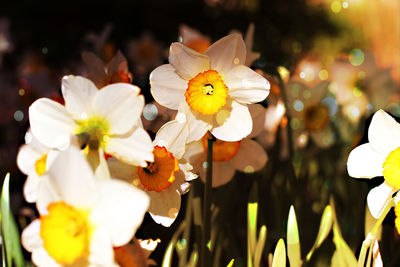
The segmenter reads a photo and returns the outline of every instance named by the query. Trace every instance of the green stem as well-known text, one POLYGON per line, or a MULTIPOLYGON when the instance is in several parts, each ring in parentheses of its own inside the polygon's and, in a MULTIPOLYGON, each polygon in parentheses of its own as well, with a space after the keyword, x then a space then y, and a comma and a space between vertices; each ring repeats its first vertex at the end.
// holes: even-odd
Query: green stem
POLYGON ((366 238, 363 242, 361 250, 359 255, 358 262, 358 267, 364 267, 365 259, 367 250, 370 246, 371 242, 379 229, 386 216, 390 210, 394 205, 394 199, 392 198, 386 205, 384 210, 372 229, 368 234, 366 238))
POLYGON ((208 247, 207 245, 210 239, 211 219, 211 201, 212 181, 212 177, 213 155, 213 143, 215 140, 213 136, 210 134, 208 138, 207 160, 206 183, 205 184, 203 204, 203 224, 202 241, 202 245, 200 259, 202 267, 207 267, 206 260, 206 254, 208 255, 210 253, 207 253, 208 247))

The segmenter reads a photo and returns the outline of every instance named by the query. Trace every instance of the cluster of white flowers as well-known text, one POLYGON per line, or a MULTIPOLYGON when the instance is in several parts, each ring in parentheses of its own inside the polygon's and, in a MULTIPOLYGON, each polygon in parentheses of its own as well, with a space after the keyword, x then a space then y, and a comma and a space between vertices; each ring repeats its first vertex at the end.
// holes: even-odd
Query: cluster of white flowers
MULTIPOLYGON (((96 84, 85 78, 77 76, 65 76, 62 81, 62 92, 65 105, 43 98, 34 102, 29 109, 30 129, 26 135, 26 144, 21 147, 17 161, 19 168, 28 176, 24 189, 26 201, 36 203, 40 218, 31 223, 22 233, 22 245, 32 253, 32 261, 39 266, 118 266, 113 248, 122 246, 131 241, 147 210, 155 221, 167 227, 173 223, 179 213, 181 197, 190 187, 189 181, 198 177, 192 172, 191 157, 199 152, 191 149, 197 147, 208 131, 221 141, 216 144, 215 160, 234 165, 236 169, 246 172, 252 172, 261 168, 267 160, 266 152, 252 140, 242 138, 255 136, 252 117, 247 105, 264 100, 269 92, 269 83, 265 78, 244 65, 246 61, 246 46, 240 34, 231 34, 214 43, 202 55, 180 43, 172 43, 170 50, 169 63, 158 67, 150 75, 151 91, 157 103, 178 111, 176 118, 160 128, 153 142, 143 127, 140 117, 144 106, 144 99, 138 87, 121 81, 131 81, 130 75, 125 67, 114 83, 97 89, 97 85, 115 80, 109 69, 101 74, 109 77, 103 79, 94 73, 90 75, 97 78, 96 84), (227 146, 230 155, 221 158, 227 146), (253 153, 252 157, 246 158, 249 153, 253 153)), ((215 183, 223 184, 233 177, 233 173, 220 178, 216 175, 215 183)), ((95 62, 92 56, 86 55, 86 63, 95 62)))

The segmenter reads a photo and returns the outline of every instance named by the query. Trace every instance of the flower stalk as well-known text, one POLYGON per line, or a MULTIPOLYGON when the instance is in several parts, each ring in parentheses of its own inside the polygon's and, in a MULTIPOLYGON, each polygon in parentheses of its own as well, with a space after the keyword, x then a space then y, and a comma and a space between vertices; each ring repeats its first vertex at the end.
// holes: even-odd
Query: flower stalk
POLYGON ((215 136, 209 135, 207 142, 207 162, 206 181, 204 190, 203 207, 203 223, 202 240, 200 262, 203 267, 207 266, 206 261, 206 256, 208 248, 207 244, 210 239, 211 221, 211 202, 212 180, 212 175, 213 153, 213 144, 215 141, 215 136))

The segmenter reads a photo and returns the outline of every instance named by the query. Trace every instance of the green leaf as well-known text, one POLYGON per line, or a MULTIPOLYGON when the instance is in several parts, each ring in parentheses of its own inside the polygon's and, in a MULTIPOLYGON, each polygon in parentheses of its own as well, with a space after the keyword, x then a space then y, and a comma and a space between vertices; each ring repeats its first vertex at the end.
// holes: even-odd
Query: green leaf
POLYGON ((284 240, 281 238, 278 242, 274 252, 274 254, 272 263, 272 267, 286 267, 286 254, 284 240))
POLYGON ((4 253, 5 251, 6 266, 13 266, 13 261, 16 267, 24 267, 24 261, 22 251, 20 244, 20 235, 12 214, 10 206, 9 188, 9 184, 10 174, 8 173, 4 180, 1 198, 0 204, 1 216, 1 231, 4 249, 3 252, 3 267, 4 265, 4 253))
POLYGON ((228 263, 227 267, 233 267, 233 266, 235 259, 233 259, 228 263))
POLYGON ((323 215, 322 213, 321 220, 319 230, 314 244, 310 251, 307 255, 306 259, 309 261, 315 249, 319 248, 320 246, 324 241, 330 232, 332 227, 333 219, 332 213, 332 209, 330 205, 328 205, 324 210, 323 215))
POLYGON ((290 264, 290 266, 296 267, 301 266, 301 257, 299 235, 297 222, 294 208, 292 205, 290 208, 287 227, 287 251, 290 264))
POLYGON ((265 225, 263 225, 260 230, 255 250, 254 257, 254 265, 255 267, 259 267, 260 265, 262 253, 264 249, 266 238, 267 233, 267 229, 265 225))

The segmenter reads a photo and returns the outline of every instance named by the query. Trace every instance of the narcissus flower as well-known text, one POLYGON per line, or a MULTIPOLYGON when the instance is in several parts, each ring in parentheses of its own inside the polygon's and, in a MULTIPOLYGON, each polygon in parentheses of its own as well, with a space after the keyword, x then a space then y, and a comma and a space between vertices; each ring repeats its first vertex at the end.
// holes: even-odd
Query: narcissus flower
POLYGON ((186 116, 186 120, 189 124, 189 132, 188 142, 200 139, 208 130, 218 139, 228 141, 238 141, 250 134, 252 127, 252 119, 246 105, 264 100, 268 95, 270 86, 268 80, 244 65, 246 58, 246 48, 242 37, 238 34, 232 34, 221 39, 209 47, 203 55, 179 43, 173 43, 170 48, 169 63, 154 69, 150 76, 151 90, 153 96, 158 103, 172 109, 178 109, 186 116))
MULTIPOLYGON (((253 137, 257 137, 263 129, 264 116, 261 115, 264 109, 261 105, 254 104, 249 106, 249 107, 252 112, 252 116, 255 127, 249 137, 241 140, 231 142, 219 140, 217 139, 213 144, 213 167, 212 186, 217 187, 221 186, 229 182, 233 177, 237 170, 247 173, 254 173, 264 167, 268 159, 266 152, 259 143, 251 139, 253 137)), ((209 133, 208 132, 201 140, 190 143, 184 156, 187 160, 193 164, 194 171, 200 174, 200 178, 205 182, 207 162, 206 161, 208 145, 207 141, 209 133)))
POLYGON ((128 69, 128 64, 126 59, 122 53, 119 50, 116 55, 106 64, 98 57, 94 53, 90 52, 85 52, 81 55, 87 69, 87 75, 89 79, 95 83, 96 87, 101 88, 109 84, 122 82, 129 83, 132 81, 132 76, 128 69))
POLYGON ((110 170, 112 176, 129 181, 139 188, 144 190, 150 196, 151 202, 149 209, 149 213, 156 222, 168 227, 173 223, 177 216, 180 209, 181 199, 181 194, 186 193, 191 185, 187 182, 198 177, 191 172, 192 166, 182 157, 185 151, 185 145, 189 132, 188 125, 183 121, 175 120, 169 122, 160 128, 153 142, 154 148, 153 152, 154 158, 154 162, 149 162, 147 167, 137 167, 130 165, 122 164, 114 159, 108 159, 110 170))
POLYGON ((373 115, 371 123, 368 129, 368 138, 369 142, 361 145, 352 150, 349 156, 347 164, 347 169, 350 176, 356 178, 371 178, 379 176, 384 176, 385 182, 370 191, 367 198, 368 205, 373 216, 378 218, 386 202, 391 199, 393 194, 400 189, 400 178, 399 174, 400 168, 400 124, 395 121, 392 117, 382 110, 379 110, 373 115))
MULTIPOLYGON (((49 162, 50 161, 48 155, 52 150, 39 142, 31 133, 32 132, 28 131, 25 136, 25 144, 20 147, 17 158, 17 166, 23 173, 27 175, 27 179, 24 186, 24 193, 25 199, 29 202, 35 202, 37 198, 37 189, 40 178, 47 170, 50 165, 49 162)), ((55 150, 51 153, 57 153, 55 150)))
POLYGON ((319 147, 326 148, 333 144, 334 140, 334 134, 330 124, 332 115, 334 115, 337 109, 337 104, 334 98, 327 98, 328 94, 328 82, 322 82, 313 87, 309 87, 302 83, 292 81, 288 83, 287 87, 288 107, 289 108, 287 112, 292 116, 291 124, 290 126, 293 130, 295 144, 299 147, 305 146, 309 135, 310 135, 312 139, 319 147))
POLYGON ((65 76, 62 81, 62 91, 65 101, 65 106, 49 99, 42 98, 34 102, 29 109, 29 116, 32 133, 37 137, 40 142, 51 148, 65 149, 69 145, 71 136, 76 135, 83 144, 94 150, 101 149, 123 161, 133 164, 146 166, 146 161, 153 161, 151 138, 141 126, 140 117, 144 103, 144 98, 139 93, 139 88, 130 84, 124 83, 111 84, 99 90, 90 80, 77 76, 65 76))
POLYGON ((96 179, 89 165, 78 148, 72 146, 65 151, 60 152, 47 173, 43 175, 39 188, 37 207, 41 217, 32 223, 23 231, 21 240, 24 247, 32 253, 32 261, 38 266, 119 266, 115 263, 113 247, 123 246, 131 240, 141 222, 149 204, 149 199, 144 192, 124 182, 113 179, 96 179))

